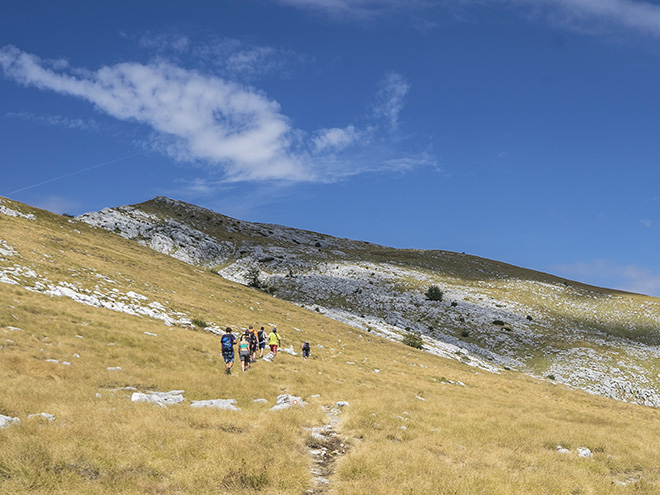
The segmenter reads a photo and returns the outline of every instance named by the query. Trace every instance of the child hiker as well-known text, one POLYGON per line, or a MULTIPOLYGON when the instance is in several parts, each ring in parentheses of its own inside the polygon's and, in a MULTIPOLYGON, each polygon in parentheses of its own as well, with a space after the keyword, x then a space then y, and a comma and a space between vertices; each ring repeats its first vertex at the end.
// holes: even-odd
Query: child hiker
POLYGON ((311 348, 309 343, 310 342, 306 341, 302 344, 301 348, 302 352, 302 356, 305 361, 310 357, 311 348))

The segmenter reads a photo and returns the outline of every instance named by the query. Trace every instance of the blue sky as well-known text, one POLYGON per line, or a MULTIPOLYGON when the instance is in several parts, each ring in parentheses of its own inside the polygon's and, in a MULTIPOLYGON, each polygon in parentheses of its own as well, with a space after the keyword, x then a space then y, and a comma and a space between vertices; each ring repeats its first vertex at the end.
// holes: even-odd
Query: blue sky
POLYGON ((283 0, 56 2, 27 0, 5 4, 0 21, 0 195, 60 213, 77 214, 166 195, 245 220, 275 223, 402 248, 439 249, 465 252, 598 285, 660 296, 660 259, 657 255, 660 199, 660 2, 617 0, 283 0))

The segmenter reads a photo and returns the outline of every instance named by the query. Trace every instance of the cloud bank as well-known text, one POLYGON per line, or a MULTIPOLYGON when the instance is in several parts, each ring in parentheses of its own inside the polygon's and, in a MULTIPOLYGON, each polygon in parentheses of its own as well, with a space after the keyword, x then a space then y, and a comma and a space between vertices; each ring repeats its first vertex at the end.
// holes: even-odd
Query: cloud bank
MULTIPOLYGON (((362 128, 352 124, 344 128, 329 128, 309 133, 292 127, 290 119, 282 113, 280 105, 255 88, 219 77, 184 68, 162 59, 149 63, 128 62, 103 67, 95 71, 73 68, 63 61, 46 61, 12 46, 0 48, 0 67, 8 77, 23 85, 82 99, 91 103, 100 111, 117 119, 145 125, 155 133, 150 145, 180 161, 202 163, 216 167, 222 171, 225 181, 262 181, 267 180, 306 181, 329 181, 378 168, 378 163, 360 162, 343 153, 350 149, 370 145, 379 133, 396 130, 399 113, 409 86, 401 75, 391 74, 386 77, 377 96, 378 103, 362 128)), ((187 46, 183 41, 180 46, 183 51, 187 46)), ((405 158, 388 156, 388 160, 405 158)))

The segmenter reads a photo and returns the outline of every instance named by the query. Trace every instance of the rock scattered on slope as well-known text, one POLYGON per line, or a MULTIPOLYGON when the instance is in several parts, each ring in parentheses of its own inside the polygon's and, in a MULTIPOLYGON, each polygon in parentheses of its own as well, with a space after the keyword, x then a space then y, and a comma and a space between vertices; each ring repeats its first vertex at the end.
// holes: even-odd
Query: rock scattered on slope
POLYGON ((282 394, 277 397, 277 404, 270 409, 273 410, 281 410, 296 406, 297 407, 304 407, 304 403, 301 397, 298 397, 287 394, 282 394))
POLYGON ((17 424, 17 425, 21 423, 21 420, 17 417, 13 417, 2 415, 0 415, 0 429, 5 428, 12 425, 13 424, 17 424))
POLYGON ((191 407, 200 408, 204 407, 208 407, 222 409, 227 410, 240 411, 240 409, 234 405, 238 402, 234 399, 216 399, 212 400, 191 401, 191 407))
POLYGON ((162 407, 167 407, 167 405, 177 404, 184 401, 183 390, 174 390, 176 391, 164 392, 150 392, 144 393, 138 392, 134 392, 131 397, 131 402, 147 402, 154 403, 162 407))

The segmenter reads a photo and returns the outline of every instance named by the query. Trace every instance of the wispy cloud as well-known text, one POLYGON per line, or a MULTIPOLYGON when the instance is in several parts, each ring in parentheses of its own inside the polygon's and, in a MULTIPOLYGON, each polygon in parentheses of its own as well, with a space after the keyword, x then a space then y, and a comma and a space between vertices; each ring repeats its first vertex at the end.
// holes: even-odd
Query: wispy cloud
POLYGON ((281 4, 325 13, 337 18, 356 21, 371 20, 375 19, 384 15, 389 15, 399 12, 415 12, 434 4, 431 0, 272 0, 281 4))
POLYGON ((628 0, 534 0, 514 0, 522 3, 538 5, 543 4, 550 8, 557 9, 562 16, 552 16, 555 21, 569 25, 577 25, 598 28, 616 27, 654 36, 660 36, 660 6, 652 3, 628 0))
POLYGON ((332 18, 344 20, 367 20, 379 18, 386 14, 403 13, 411 15, 428 14, 432 9, 443 8, 459 10, 464 14, 467 7, 510 7, 521 10, 526 15, 542 15, 552 24, 567 29, 600 34, 622 29, 626 31, 660 38, 660 5, 648 1, 626 0, 447 0, 443 2, 434 2, 423 0, 271 0, 281 4, 329 14, 332 18))
POLYGON ((551 268, 553 272, 567 278, 609 288, 622 290, 654 296, 660 296, 660 273, 635 265, 620 265, 610 260, 601 259, 589 262, 579 262, 571 264, 557 265, 551 268))
POLYGON ((59 214, 68 213, 72 213, 78 210, 81 206, 78 202, 57 196, 50 196, 38 199, 34 206, 59 214))
POLYGON ((92 119, 69 118, 61 115, 38 115, 28 112, 10 112, 5 114, 6 119, 7 118, 17 119, 30 122, 34 122, 41 125, 88 131, 98 131, 100 127, 98 123, 92 119))
POLYGON ((401 75, 391 74, 386 77, 377 96, 377 105, 362 127, 351 124, 343 128, 329 128, 311 132, 293 128, 290 119, 283 113, 279 104, 254 87, 182 67, 161 58, 149 63, 128 62, 103 67, 95 71, 73 68, 64 63, 50 63, 10 45, 0 49, 0 67, 8 77, 24 85, 82 99, 91 103, 99 110, 119 120, 142 124, 152 131, 150 146, 180 161, 204 163, 222 171, 224 181, 262 181, 266 180, 305 181, 330 181, 368 171, 387 169, 398 160, 413 158, 396 152, 391 146, 374 149, 374 137, 386 132, 378 122, 385 120, 390 133, 397 129, 400 110, 409 87, 401 75))
POLYGON ((185 58, 186 62, 198 69, 207 68, 212 68, 227 79, 242 81, 253 81, 263 76, 270 76, 275 75, 284 79, 288 78, 295 69, 313 61, 311 57, 283 48, 258 45, 242 40, 211 35, 204 36, 201 40, 192 41, 189 36, 179 33, 147 32, 139 35, 136 39, 139 46, 156 55, 171 61, 177 61, 185 58))

